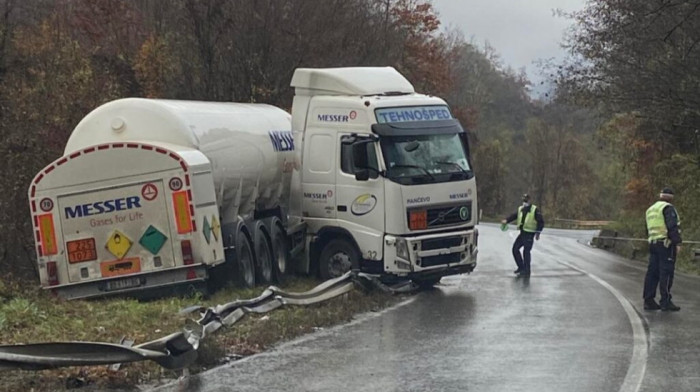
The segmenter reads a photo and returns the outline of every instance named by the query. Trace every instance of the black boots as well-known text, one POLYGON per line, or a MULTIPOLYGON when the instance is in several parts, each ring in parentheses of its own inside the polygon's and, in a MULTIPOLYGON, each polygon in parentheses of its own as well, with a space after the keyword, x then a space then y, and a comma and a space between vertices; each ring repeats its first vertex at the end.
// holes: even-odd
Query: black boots
POLYGON ((663 311, 679 311, 681 308, 677 306, 670 301, 668 301, 668 303, 662 305, 660 308, 663 311))
POLYGON ((676 306, 673 302, 669 301, 668 302, 661 305, 657 304, 653 299, 649 299, 644 301, 644 310, 651 310, 674 311, 679 311, 680 307, 676 306))
POLYGON ((657 310, 661 309, 660 305, 656 303, 653 299, 649 299, 644 301, 644 310, 657 310))

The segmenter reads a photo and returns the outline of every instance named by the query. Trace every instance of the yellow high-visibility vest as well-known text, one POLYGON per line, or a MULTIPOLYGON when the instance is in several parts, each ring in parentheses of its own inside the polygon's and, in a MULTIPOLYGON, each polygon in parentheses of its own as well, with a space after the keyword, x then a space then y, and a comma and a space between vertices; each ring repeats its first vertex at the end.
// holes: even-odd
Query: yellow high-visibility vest
MULTIPOLYGON (((537 232, 537 222, 535 216, 535 212, 537 207, 535 205, 531 205, 530 210, 525 217, 525 221, 522 224, 522 230, 526 232, 533 233, 537 232)), ((522 217, 523 213, 522 211, 524 207, 522 206, 518 207, 517 224, 520 225, 522 221, 522 217)))
MULTIPOLYGON (((648 238, 649 242, 657 240, 662 240, 668 238, 668 229, 664 218, 663 211, 668 205, 675 209, 670 203, 663 201, 658 201, 646 210, 646 221, 648 232, 648 238)), ((678 223, 680 226, 680 218, 678 218, 678 223)))

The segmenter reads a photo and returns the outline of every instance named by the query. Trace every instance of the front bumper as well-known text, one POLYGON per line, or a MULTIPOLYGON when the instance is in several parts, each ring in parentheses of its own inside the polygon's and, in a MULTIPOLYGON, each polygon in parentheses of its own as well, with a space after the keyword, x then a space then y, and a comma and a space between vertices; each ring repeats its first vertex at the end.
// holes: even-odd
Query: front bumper
POLYGON ((431 276, 435 277, 470 272, 475 268, 478 251, 478 229, 473 229, 436 234, 430 234, 412 237, 403 237, 386 235, 384 241, 384 273, 405 277, 418 277, 431 276))

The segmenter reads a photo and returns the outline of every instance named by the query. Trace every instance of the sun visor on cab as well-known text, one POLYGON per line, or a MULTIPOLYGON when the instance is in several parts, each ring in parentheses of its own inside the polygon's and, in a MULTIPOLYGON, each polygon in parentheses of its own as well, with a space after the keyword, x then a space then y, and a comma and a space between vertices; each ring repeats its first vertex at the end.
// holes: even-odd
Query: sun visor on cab
POLYGON ((372 131, 379 136, 413 136, 443 134, 450 134, 463 133, 464 129, 456 119, 443 119, 445 120, 425 121, 395 122, 391 123, 378 123, 372 125, 372 131))

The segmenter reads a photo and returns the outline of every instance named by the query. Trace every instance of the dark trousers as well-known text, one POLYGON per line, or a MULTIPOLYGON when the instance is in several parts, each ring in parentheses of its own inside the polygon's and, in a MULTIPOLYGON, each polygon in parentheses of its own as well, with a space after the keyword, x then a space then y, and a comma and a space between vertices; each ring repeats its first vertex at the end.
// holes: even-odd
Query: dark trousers
POLYGON ((668 249, 661 243, 652 243, 649 247, 649 260, 647 272, 645 278, 643 297, 646 300, 653 300, 656 295, 657 286, 659 287, 660 297, 660 306, 668 305, 672 298, 671 291, 674 276, 676 253, 674 244, 668 249))
POLYGON ((518 269, 524 272, 528 273, 530 272, 531 256, 531 250, 533 246, 535 233, 530 233, 521 231, 514 243, 512 249, 513 256, 517 265, 518 269), (520 252, 520 248, 523 248, 522 256, 520 252))

